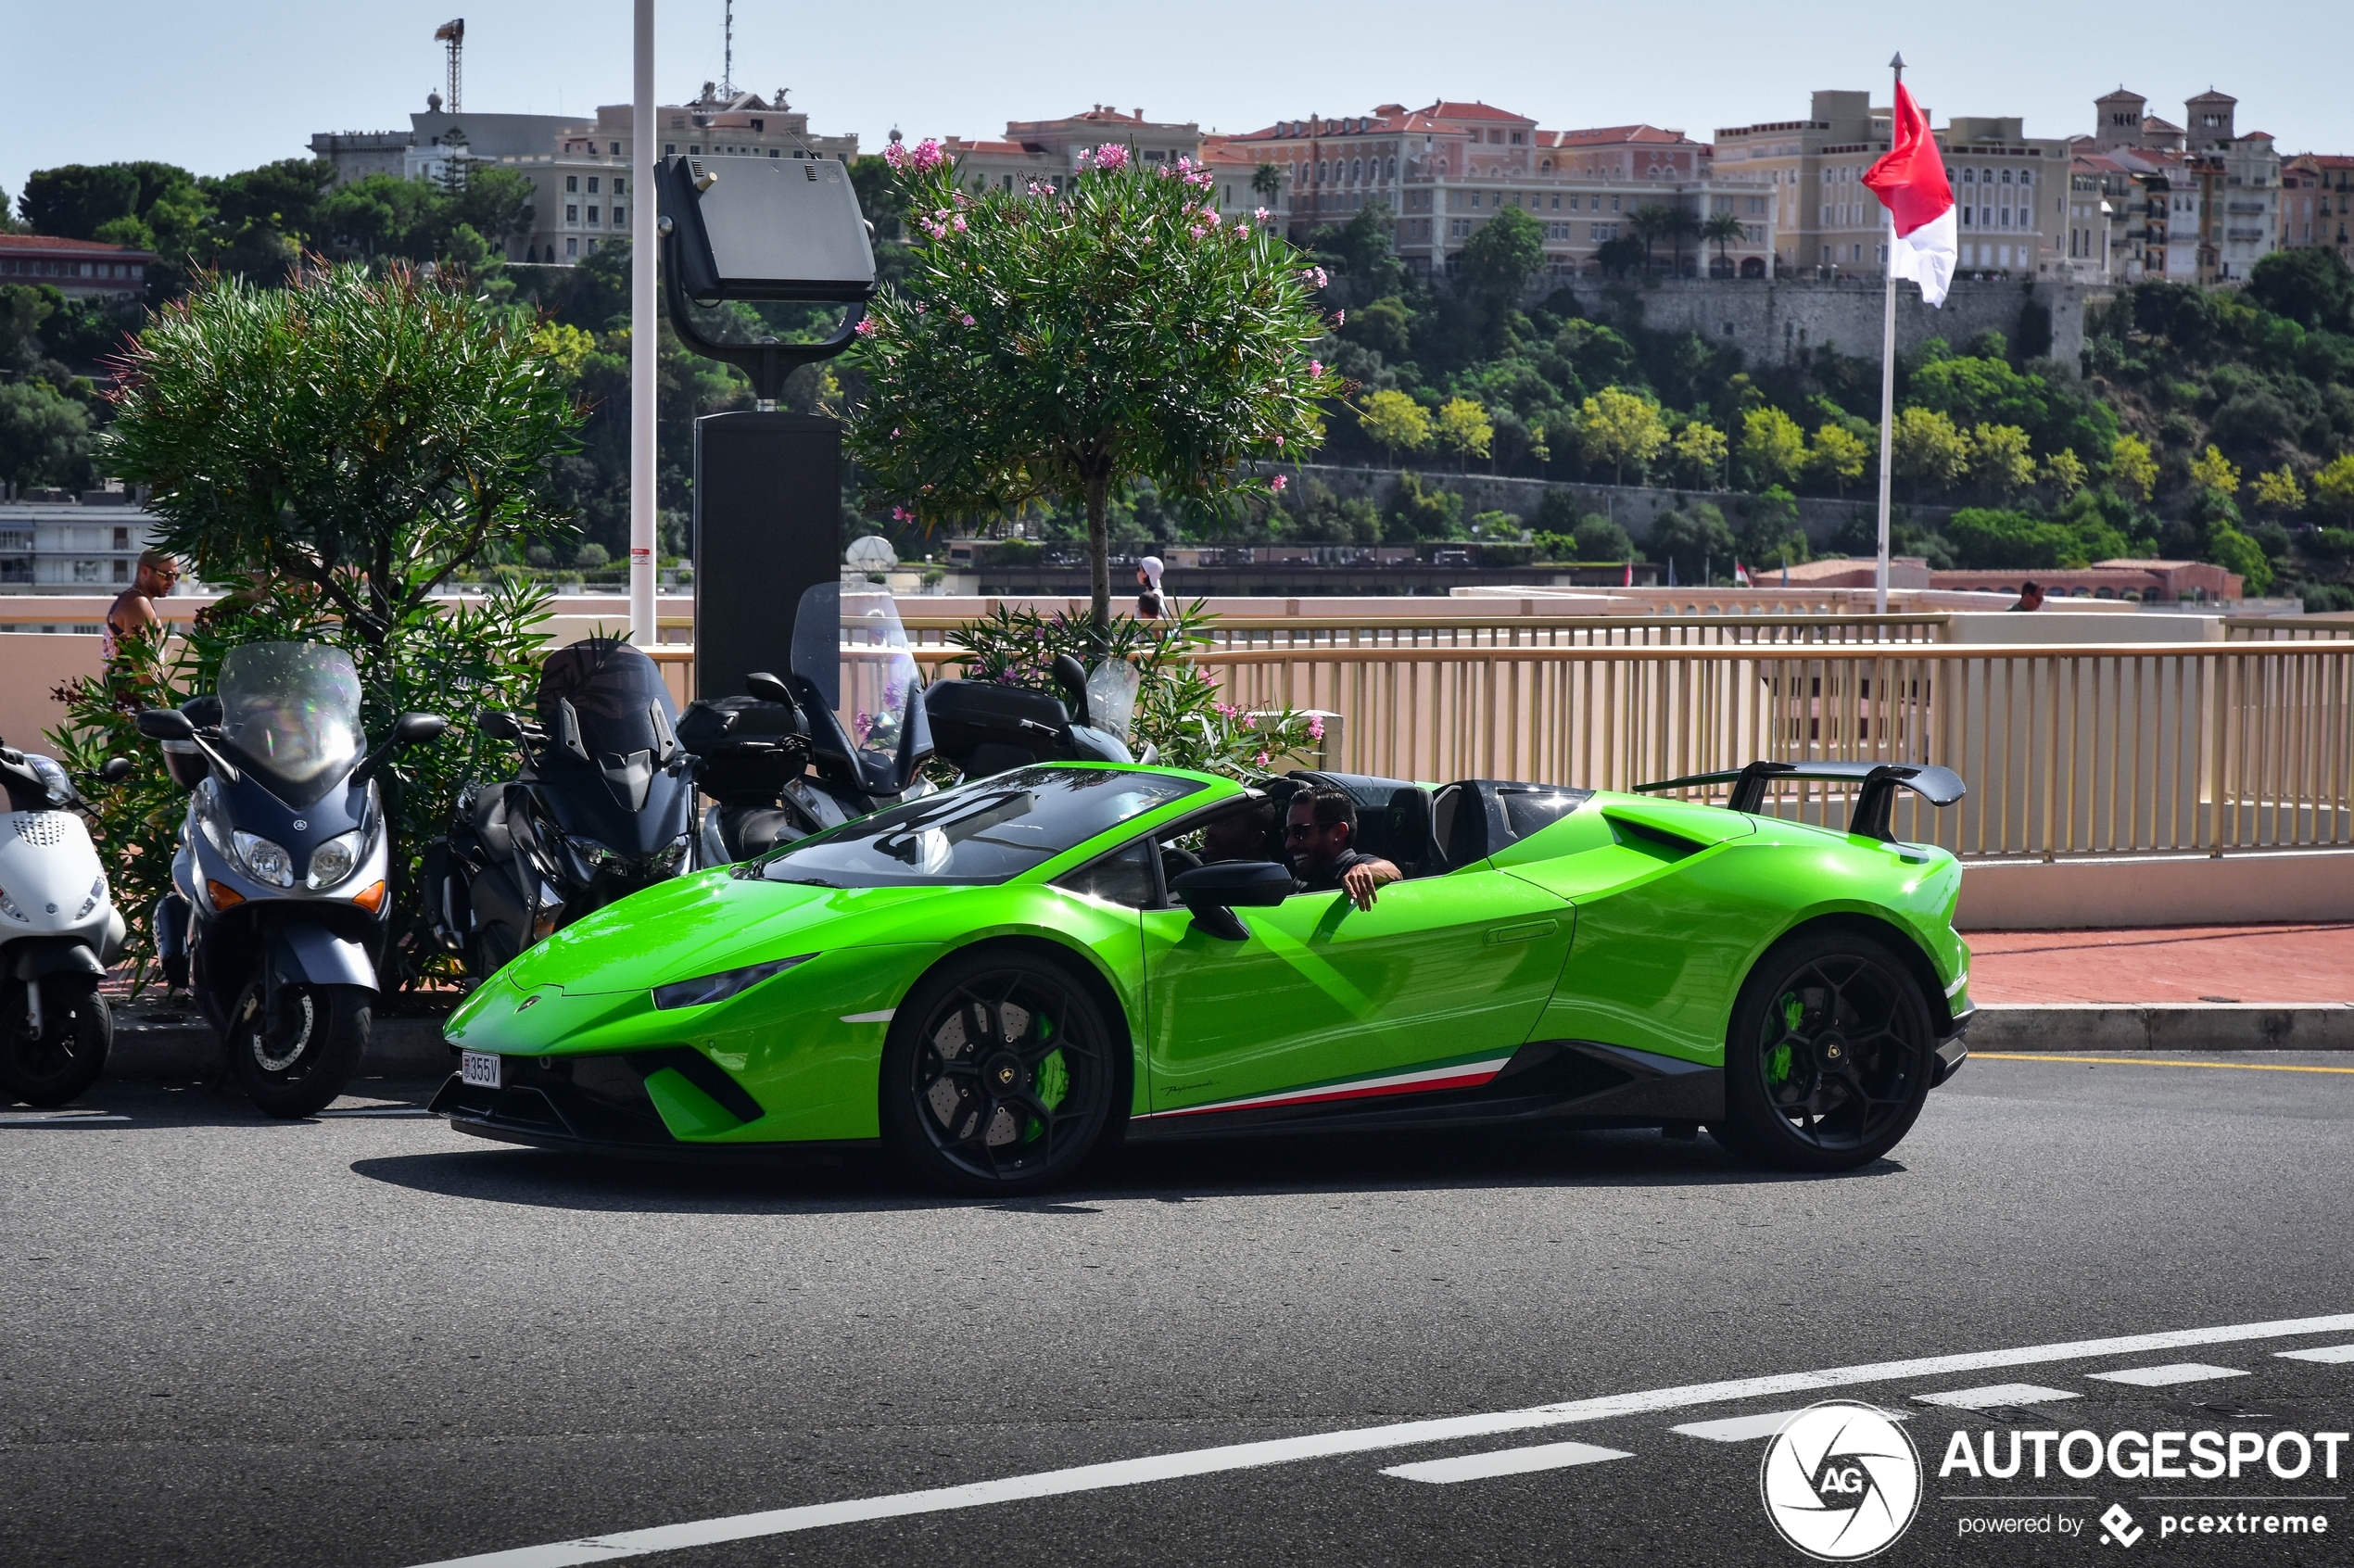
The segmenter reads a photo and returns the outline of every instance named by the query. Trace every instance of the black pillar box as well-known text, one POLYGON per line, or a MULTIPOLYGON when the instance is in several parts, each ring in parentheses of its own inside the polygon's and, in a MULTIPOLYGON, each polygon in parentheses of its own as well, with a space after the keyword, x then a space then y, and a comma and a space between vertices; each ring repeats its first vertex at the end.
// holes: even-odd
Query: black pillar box
POLYGON ((806 588, 840 580, 841 424, 827 417, 777 412, 736 411, 705 416, 695 421, 694 494, 695 673, 697 696, 714 698, 741 693, 746 675, 756 670, 787 674, 794 613, 806 588))

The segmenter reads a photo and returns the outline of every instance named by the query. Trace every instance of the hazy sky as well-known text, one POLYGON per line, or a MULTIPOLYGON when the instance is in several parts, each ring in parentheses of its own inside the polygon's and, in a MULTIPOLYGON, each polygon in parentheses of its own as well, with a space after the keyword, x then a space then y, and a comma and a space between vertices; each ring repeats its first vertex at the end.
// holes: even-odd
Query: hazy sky
MULTIPOLYGON (((765 93, 785 84, 820 132, 856 131, 871 151, 895 123, 908 133, 999 134, 1007 118, 1044 118, 1104 101, 1231 133, 1292 115, 1361 113, 1384 101, 1418 105, 1441 95, 1504 104, 1555 129, 1646 120, 1707 138, 1714 127, 1803 116, 1811 88, 1882 86, 1891 50, 1904 50, 1917 91, 1935 114, 2023 115, 2035 136, 2089 131, 2093 98, 2123 81, 2179 122, 2183 99, 2213 84, 2239 97, 2241 128, 2272 131, 2283 151, 2354 151, 2354 102, 2335 68, 2354 43, 2354 9, 2340 0, 2286 0, 2221 25, 2213 7, 2163 0, 2129 9, 1985 0, 1966 11, 1910 6, 1554 5, 1470 11, 1380 0, 1310 9, 1219 0, 1150 6, 1057 3, 790 6, 772 0, 738 0, 735 82, 765 93)), ((0 183, 13 201, 32 168, 151 157, 214 174, 302 153, 313 131, 404 128, 444 71, 433 29, 462 11, 467 22, 464 105, 478 111, 580 113, 629 97, 630 4, 622 0, 90 0, 78 5, 0 0, 0 183)), ((722 0, 659 0, 658 92, 675 102, 720 74, 722 0)))

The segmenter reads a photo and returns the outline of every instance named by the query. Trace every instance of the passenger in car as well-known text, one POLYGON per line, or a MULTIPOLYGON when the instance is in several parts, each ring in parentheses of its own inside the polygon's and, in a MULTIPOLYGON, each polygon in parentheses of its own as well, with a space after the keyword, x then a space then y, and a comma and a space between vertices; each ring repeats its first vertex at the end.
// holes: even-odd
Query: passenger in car
POLYGON ((1263 799, 1252 803, 1247 808, 1219 818, 1202 831, 1202 858, 1205 863, 1263 860, 1270 859, 1270 833, 1274 824, 1274 803, 1263 799))
POLYGON ((1358 827, 1355 803, 1348 791, 1334 785, 1321 783, 1294 794, 1288 808, 1285 841, 1299 893, 1346 891, 1361 910, 1370 910, 1377 902, 1377 887, 1404 879, 1398 867, 1390 861, 1361 853, 1353 847, 1358 827))

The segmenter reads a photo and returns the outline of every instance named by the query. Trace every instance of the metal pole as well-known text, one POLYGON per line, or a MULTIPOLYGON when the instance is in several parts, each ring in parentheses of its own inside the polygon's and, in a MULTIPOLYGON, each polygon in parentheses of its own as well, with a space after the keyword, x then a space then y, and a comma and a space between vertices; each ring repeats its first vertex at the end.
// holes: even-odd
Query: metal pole
POLYGON ((642 648, 659 641, 655 614, 657 310, 654 176, 658 149, 654 84, 654 0, 634 0, 634 95, 630 167, 634 190, 631 217, 631 364, 629 620, 632 641, 642 648))
MULTIPOLYGON (((1897 239, 1892 209, 1887 209, 1882 386, 1875 588, 1875 613, 1885 615, 1888 612, 1892 456, 1892 425, 1895 346, 1896 295, 1893 249, 1897 239)), ((1891 61, 1895 82, 1901 85, 1903 63, 1901 53, 1891 61)), ((1892 94, 1892 151, 1897 132, 1895 100, 1892 94)))

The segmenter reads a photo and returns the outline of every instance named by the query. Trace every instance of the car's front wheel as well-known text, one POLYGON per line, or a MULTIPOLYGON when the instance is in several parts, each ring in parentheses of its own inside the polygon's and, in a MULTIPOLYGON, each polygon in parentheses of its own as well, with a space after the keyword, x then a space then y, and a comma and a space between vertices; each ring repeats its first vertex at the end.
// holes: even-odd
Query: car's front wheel
POLYGON ((1036 1190, 1067 1177, 1098 1144, 1114 1118, 1120 1082, 1116 1033, 1075 975, 1052 958, 999 949, 948 961, 919 981, 897 1009, 883 1058, 880 1111, 885 1138, 910 1170, 929 1182, 968 1194, 1012 1195, 1036 1190))
POLYGON ((1859 932, 1833 929, 1801 934, 1771 950, 1752 972, 1736 1003, 1726 1050, 1727 1119, 1711 1127, 1720 1141, 1751 1159, 1785 1169, 1821 1171, 1853 1169, 1880 1157, 1910 1130, 1922 1106, 1934 1069, 1933 1030, 1928 1002, 1906 967, 1889 946, 1859 932))

